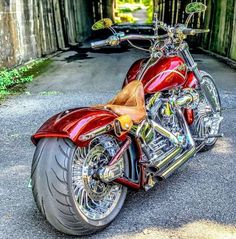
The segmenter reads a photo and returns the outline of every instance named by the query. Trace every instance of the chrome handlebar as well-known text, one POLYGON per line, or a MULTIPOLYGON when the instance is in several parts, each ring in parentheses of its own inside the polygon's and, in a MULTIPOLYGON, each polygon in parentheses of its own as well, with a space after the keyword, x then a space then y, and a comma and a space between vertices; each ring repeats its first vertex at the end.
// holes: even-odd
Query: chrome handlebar
POLYGON ((102 40, 96 41, 91 43, 91 48, 96 49, 103 48, 101 47, 108 46, 107 38, 106 40, 102 40))
POLYGON ((160 41, 168 38, 170 36, 167 34, 161 36, 143 35, 133 34, 129 34, 131 35, 125 35, 121 36, 117 35, 110 36, 110 37, 104 40, 96 41, 91 43, 91 47, 94 49, 100 48, 104 46, 116 46, 120 44, 122 42, 130 40, 158 40, 160 41))
POLYGON ((191 35, 189 36, 193 36, 197 34, 206 33, 210 32, 210 30, 208 29, 194 29, 181 26, 180 27, 174 28, 170 28, 170 32, 174 34, 182 34, 186 36, 191 35))
POLYGON ((210 30, 201 29, 197 29, 187 28, 187 27, 183 25, 179 25, 178 27, 169 27, 165 26, 165 30, 169 33, 160 36, 156 35, 139 35, 135 34, 125 35, 123 33, 119 33, 115 34, 104 40, 96 41, 91 43, 91 48, 96 49, 106 46, 116 46, 120 44, 120 43, 124 41, 135 40, 142 40, 161 41, 169 38, 173 38, 175 36, 180 38, 184 36, 190 35, 193 36, 197 34, 204 33, 208 33, 209 31, 210 30))

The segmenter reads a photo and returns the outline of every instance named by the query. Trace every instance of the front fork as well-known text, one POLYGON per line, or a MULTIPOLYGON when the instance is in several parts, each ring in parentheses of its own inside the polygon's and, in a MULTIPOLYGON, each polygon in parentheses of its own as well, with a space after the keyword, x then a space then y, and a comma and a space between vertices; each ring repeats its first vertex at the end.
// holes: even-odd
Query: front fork
POLYGON ((203 77, 201 73, 198 68, 197 64, 194 60, 189 50, 189 47, 187 43, 183 43, 180 52, 186 63, 189 71, 193 72, 199 84, 200 89, 204 94, 206 98, 214 113, 219 112, 220 110, 213 100, 212 101, 211 93, 206 85, 203 77))
POLYGON ((197 79, 198 79, 199 83, 201 82, 202 78, 202 77, 197 66, 197 64, 194 60, 189 50, 189 47, 187 43, 183 43, 180 51, 182 56, 184 59, 187 65, 189 71, 192 71, 197 79))
MULTIPOLYGON (((197 64, 194 60, 189 50, 188 44, 184 43, 180 52, 186 63, 189 70, 194 73, 195 76, 198 82, 198 86, 200 90, 204 94, 205 98, 213 113, 219 113, 221 112, 221 108, 220 103, 217 102, 214 98, 210 89, 209 88, 206 77, 211 78, 212 80, 212 78, 209 74, 200 72, 197 66, 197 64)), ((193 110, 189 110, 187 109, 185 113, 185 114, 187 121, 193 123, 194 119, 194 117, 193 110)), ((221 137, 224 135, 222 134, 214 134, 216 135, 211 135, 211 137, 221 137)), ((223 119, 221 116, 220 121, 223 119)))

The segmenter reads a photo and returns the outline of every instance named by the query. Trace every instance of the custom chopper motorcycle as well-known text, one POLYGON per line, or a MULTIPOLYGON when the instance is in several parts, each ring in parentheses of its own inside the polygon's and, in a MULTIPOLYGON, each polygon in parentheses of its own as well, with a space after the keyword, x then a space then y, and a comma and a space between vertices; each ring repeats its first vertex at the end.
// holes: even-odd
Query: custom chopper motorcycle
POLYGON ((93 25, 94 30, 110 28, 113 33, 108 39, 91 43, 93 48, 100 48, 104 46, 116 46, 125 40, 135 47, 133 40, 147 40, 152 43, 149 49, 150 57, 139 60, 133 64, 128 72, 121 91, 111 101, 106 104, 67 110, 52 117, 32 136, 33 143, 37 146, 32 164, 32 173, 31 177, 33 195, 38 208, 48 221, 59 231, 72 235, 86 235, 97 232, 110 224, 120 211, 124 203, 128 188, 148 190, 160 181, 166 179, 198 152, 211 149, 220 136, 221 107, 219 94, 211 76, 205 72, 199 70, 189 51, 188 44, 183 40, 188 36, 210 31, 187 28, 191 18, 195 13, 206 11, 206 6, 197 2, 188 4, 185 10, 189 15, 185 23, 170 27, 154 18, 154 35, 127 35, 115 32, 110 19, 103 19, 93 25), (163 35, 158 35, 159 28, 167 32, 163 35))

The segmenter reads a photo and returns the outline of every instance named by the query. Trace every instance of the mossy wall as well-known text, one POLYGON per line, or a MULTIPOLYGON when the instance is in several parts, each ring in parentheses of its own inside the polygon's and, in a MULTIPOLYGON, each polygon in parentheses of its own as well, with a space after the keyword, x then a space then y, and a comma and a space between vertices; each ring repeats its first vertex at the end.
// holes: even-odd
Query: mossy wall
POLYGON ((93 9, 92 2, 89 1, 71 0, 7 0, 0 0, 0 67, 5 66, 9 67, 21 64, 26 61, 52 53, 59 49, 63 49, 70 44, 76 44, 88 37, 91 33, 90 28, 93 22, 93 9))
MULTIPOLYGON (((113 18, 113 11, 115 0, 38 0, 0 0, 0 67, 5 66, 10 67, 21 64, 31 59, 47 55, 70 45, 74 45, 79 43, 91 35, 91 25, 97 20, 103 17, 108 17, 113 18)), ((190 26, 210 28, 212 33, 193 39, 196 45, 200 45, 207 49, 232 59, 236 60, 236 0, 198 0, 208 5, 208 9, 206 13, 195 17, 190 26)), ((185 7, 191 0, 154 0, 154 9, 158 14, 158 18, 170 24, 174 24, 178 22, 183 22, 186 16, 184 12, 185 7)))
POLYGON ((211 30, 210 34, 203 39, 202 44, 204 48, 217 53, 223 56, 236 60, 236 0, 208 0, 208 9, 206 15, 205 27, 211 30))
MULTIPOLYGON (((206 49, 231 59, 236 60, 236 0, 198 0, 198 2, 202 2, 208 6, 207 10, 205 14, 195 15, 190 25, 191 27, 211 29, 211 33, 203 35, 189 39, 193 44, 201 46, 206 49)), ((186 20, 186 15, 184 11, 187 4, 194 1, 186 0, 154 0, 155 11, 158 13, 158 18, 166 23, 174 25, 176 23, 182 23, 186 20)))
POLYGON ((0 0, 0 68, 3 66, 10 67, 21 64, 29 60, 46 55, 50 54, 60 49, 65 49, 65 47, 78 44, 91 35, 91 27, 94 22, 101 19, 103 17, 108 17, 113 18, 113 7, 116 0, 0 0))
POLYGON ((232 39, 230 51, 230 57, 235 60, 236 60, 236 4, 235 2, 234 7, 233 23, 232 35, 232 39))

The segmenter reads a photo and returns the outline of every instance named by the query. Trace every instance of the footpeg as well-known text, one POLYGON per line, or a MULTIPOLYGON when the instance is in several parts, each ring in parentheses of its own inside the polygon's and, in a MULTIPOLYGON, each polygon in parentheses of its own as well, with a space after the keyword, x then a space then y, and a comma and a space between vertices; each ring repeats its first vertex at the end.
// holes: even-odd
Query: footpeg
POLYGON ((211 138, 220 138, 224 137, 224 134, 222 133, 218 134, 214 134, 208 135, 205 137, 206 139, 211 138))
POLYGON ((220 134, 216 134, 206 135, 206 136, 201 138, 195 137, 194 138, 195 141, 203 141, 210 138, 220 138, 224 137, 224 134, 222 133, 220 134))

